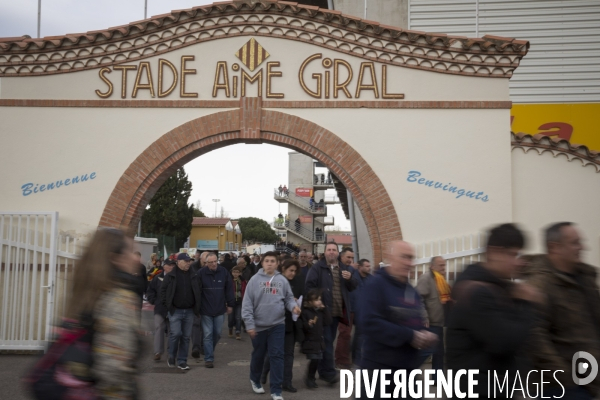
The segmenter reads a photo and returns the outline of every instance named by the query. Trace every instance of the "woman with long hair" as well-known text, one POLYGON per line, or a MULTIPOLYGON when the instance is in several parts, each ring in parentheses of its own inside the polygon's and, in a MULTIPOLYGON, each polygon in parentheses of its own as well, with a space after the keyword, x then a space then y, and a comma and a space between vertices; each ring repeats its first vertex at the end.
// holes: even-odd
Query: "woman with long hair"
POLYGON ((136 381, 136 363, 141 351, 141 341, 138 334, 140 317, 139 300, 131 289, 133 276, 138 267, 134 254, 133 240, 125 235, 123 231, 115 229, 101 229, 96 232, 84 254, 78 262, 74 271, 74 284, 68 304, 66 317, 78 321, 93 320, 92 358, 93 358, 92 375, 96 382, 96 388, 100 397, 104 399, 135 399, 139 398, 136 381))

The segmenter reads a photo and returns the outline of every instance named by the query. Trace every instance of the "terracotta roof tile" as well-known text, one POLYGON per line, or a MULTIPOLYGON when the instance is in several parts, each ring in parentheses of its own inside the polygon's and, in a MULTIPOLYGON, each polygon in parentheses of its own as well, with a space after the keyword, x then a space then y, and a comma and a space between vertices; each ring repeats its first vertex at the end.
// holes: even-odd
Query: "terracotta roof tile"
POLYGON ((226 225, 230 220, 230 218, 218 218, 198 217, 194 217, 193 219, 192 226, 218 225, 226 225))
POLYGON ((551 137, 539 134, 534 135, 523 133, 517 133, 511 132, 512 144, 512 148, 536 148, 540 153, 546 151, 551 151, 563 153, 569 156, 569 160, 573 157, 578 158, 584 162, 584 165, 591 164, 596 164, 596 170, 600 172, 600 152, 591 150, 587 146, 578 144, 570 143, 568 140, 557 137, 551 137))
MULTIPOLYGON (((303 10, 308 11, 310 18, 319 18, 319 13, 328 20, 335 16, 336 23, 346 25, 352 23, 356 24, 356 29, 364 30, 369 26, 374 27, 372 35, 378 35, 384 30, 388 30, 393 33, 406 32, 411 36, 411 40, 415 41, 422 37, 429 41, 438 42, 442 35, 438 34, 433 35, 420 31, 401 30, 401 28, 382 25, 375 21, 363 20, 357 17, 346 15, 334 10, 322 9, 316 6, 303 5, 292 2, 271 0, 235 0, 215 3, 183 10, 172 11, 171 13, 154 16, 142 21, 135 21, 127 25, 96 31, 91 31, 86 34, 100 34, 107 38, 111 38, 114 31, 118 31, 127 36, 137 32, 132 32, 132 28, 137 28, 141 33, 156 25, 160 26, 167 19, 174 23, 179 19, 179 14, 184 13, 193 18, 198 17, 198 11, 205 15, 214 12, 228 12, 232 9, 239 10, 244 6, 252 10, 262 8, 261 12, 272 12, 281 13, 289 10, 293 13, 298 13, 303 10)), ((478 45, 487 52, 492 46, 497 51, 502 52, 511 47, 513 52, 518 52, 524 55, 529 47, 529 42, 496 36, 484 36, 483 38, 469 39, 459 36, 445 36, 448 40, 442 40, 443 45, 448 46, 455 41, 461 41, 464 49, 477 50, 474 46, 478 45)), ((24 49, 29 45, 22 36, 14 38, 0 38, 0 42, 8 46, 0 46, 0 52, 9 52, 14 48, 24 49)), ((60 47, 65 45, 62 39, 74 34, 64 36, 55 36, 43 38, 43 43, 36 42, 38 49, 43 48, 48 41, 56 47, 60 47)), ((90 41, 98 40, 97 36, 90 41)))

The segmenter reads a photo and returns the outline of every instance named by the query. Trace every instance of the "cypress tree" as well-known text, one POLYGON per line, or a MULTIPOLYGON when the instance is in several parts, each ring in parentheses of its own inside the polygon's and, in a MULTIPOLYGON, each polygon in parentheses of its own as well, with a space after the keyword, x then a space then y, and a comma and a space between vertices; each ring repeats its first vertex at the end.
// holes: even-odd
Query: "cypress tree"
POLYGON ((188 179, 187 175, 182 167, 177 170, 175 174, 167 179, 167 180, 156 193, 150 202, 148 207, 144 212, 142 216, 142 231, 144 232, 174 237, 177 250, 182 246, 190 235, 194 210, 194 206, 188 204, 192 189, 192 184, 188 179))

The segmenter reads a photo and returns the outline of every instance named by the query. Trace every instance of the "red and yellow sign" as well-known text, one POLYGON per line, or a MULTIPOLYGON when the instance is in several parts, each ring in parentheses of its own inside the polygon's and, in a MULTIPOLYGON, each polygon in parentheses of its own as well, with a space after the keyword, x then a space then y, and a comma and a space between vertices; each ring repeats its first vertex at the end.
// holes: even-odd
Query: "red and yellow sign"
POLYGON ((591 150, 600 151, 600 103, 573 103, 569 104, 513 104, 511 111, 511 130, 516 133, 541 134, 553 137, 558 137, 568 140, 572 143, 585 145, 591 150))
POLYGON ((312 197, 313 195, 313 189, 309 188, 296 188, 295 190, 296 196, 303 197, 312 197))
POLYGON ((314 218, 310 215, 300 215, 299 218, 301 223, 312 223, 312 218, 314 218))

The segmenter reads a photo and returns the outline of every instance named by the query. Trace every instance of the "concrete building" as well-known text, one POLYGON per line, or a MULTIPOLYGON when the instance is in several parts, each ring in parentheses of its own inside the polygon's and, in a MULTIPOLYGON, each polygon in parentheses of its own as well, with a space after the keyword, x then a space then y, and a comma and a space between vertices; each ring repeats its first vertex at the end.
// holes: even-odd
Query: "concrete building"
POLYGON ((333 180, 330 174, 323 173, 317 174, 315 170, 317 164, 314 159, 298 152, 289 152, 288 177, 287 191, 279 191, 279 187, 275 189, 274 197, 276 201, 288 204, 287 219, 276 219, 273 227, 286 232, 286 241, 291 242, 308 251, 316 251, 314 246, 326 242, 325 227, 334 224, 334 217, 327 217, 327 204, 334 204, 339 201, 334 197, 326 199, 325 190, 334 188, 333 180))
POLYGON ((190 235, 190 247, 195 247, 201 250, 211 250, 228 251, 232 250, 239 251, 242 245, 242 233, 237 222, 227 218, 194 217, 192 224, 192 229, 190 235))

